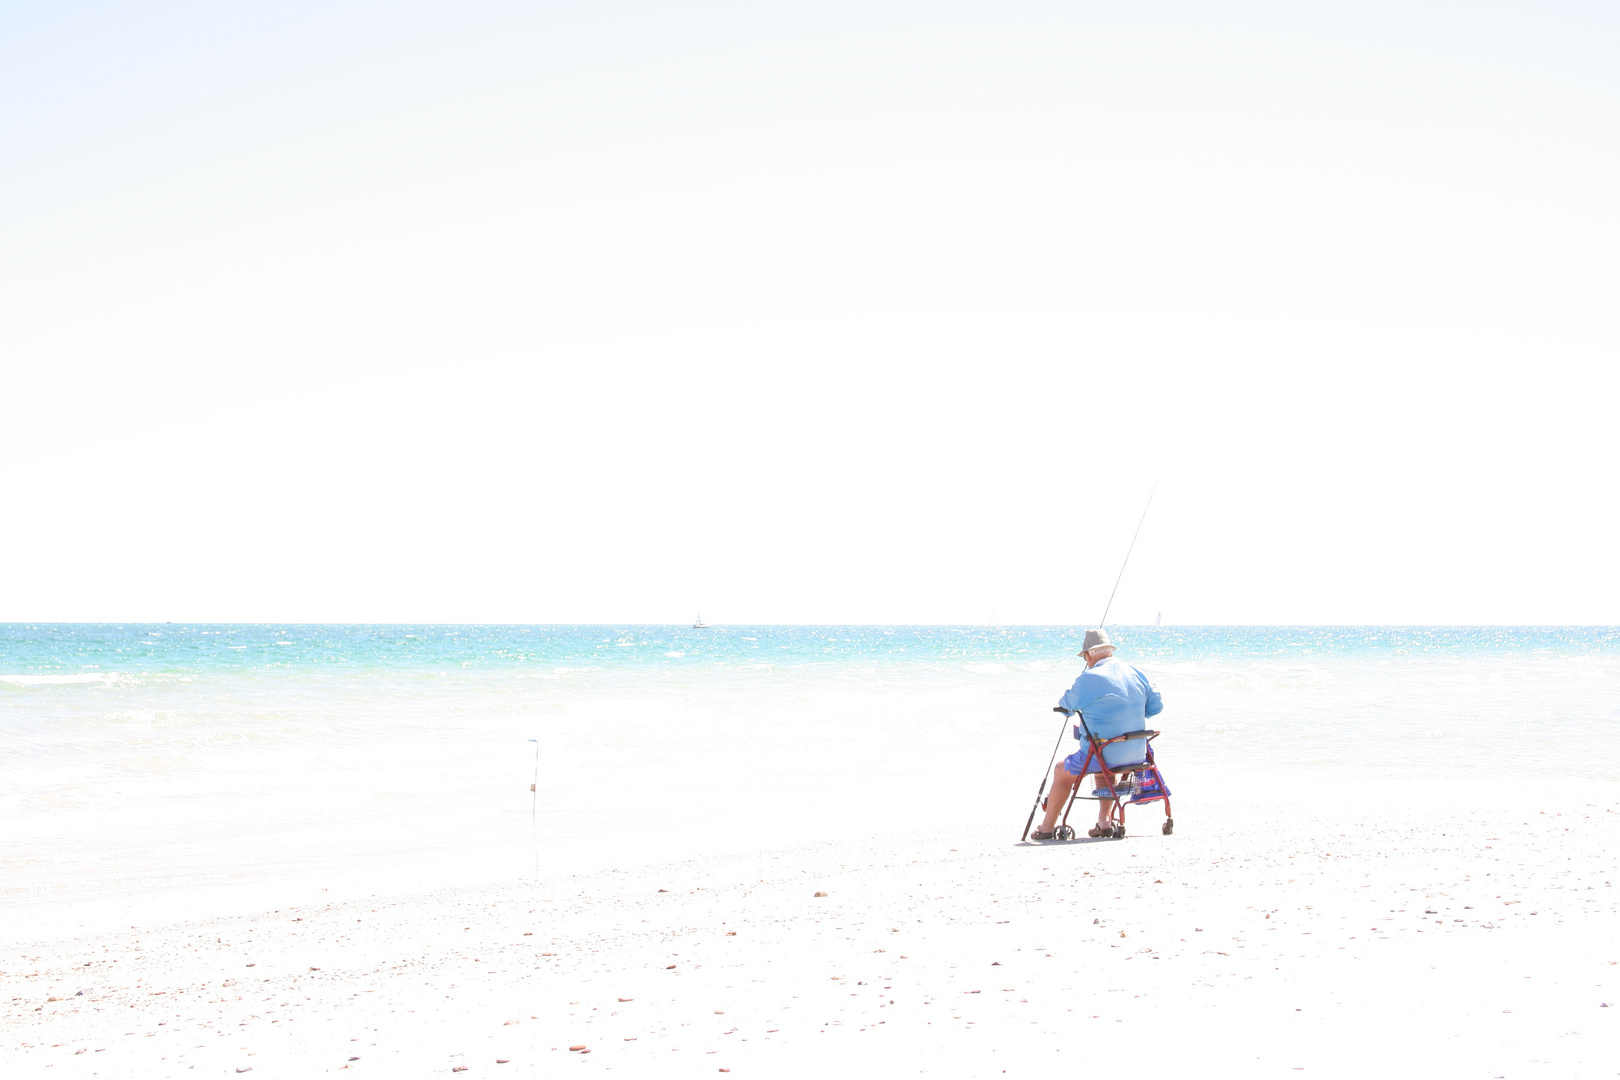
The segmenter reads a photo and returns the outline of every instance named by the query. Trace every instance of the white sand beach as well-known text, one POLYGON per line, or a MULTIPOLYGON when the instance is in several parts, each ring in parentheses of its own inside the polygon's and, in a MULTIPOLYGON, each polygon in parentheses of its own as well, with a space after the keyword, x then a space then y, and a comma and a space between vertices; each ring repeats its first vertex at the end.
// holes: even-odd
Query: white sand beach
POLYGON ((1484 793, 1438 794, 1412 809, 1371 801, 1363 810, 1184 799, 1174 836, 1160 836, 1157 808, 1135 809, 1126 840, 1020 846, 1015 822, 972 830, 899 829, 866 839, 657 864, 657 832, 603 842, 624 849, 624 868, 412 895, 378 896, 171 925, 152 923, 8 946, 3 962, 5 1075, 300 1077, 347 1069, 382 1076, 555 1076, 568 1069, 645 1076, 929 1075, 963 1077, 1156 1070, 1167 1076, 1311 1076, 1582 1077, 1620 1074, 1620 936, 1614 784, 1590 783, 1514 807, 1484 793))

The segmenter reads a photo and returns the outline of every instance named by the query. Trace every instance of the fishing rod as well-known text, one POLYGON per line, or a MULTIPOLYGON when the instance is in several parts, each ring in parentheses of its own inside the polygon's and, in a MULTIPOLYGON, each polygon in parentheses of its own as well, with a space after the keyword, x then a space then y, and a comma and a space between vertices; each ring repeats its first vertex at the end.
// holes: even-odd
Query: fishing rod
MULTIPOLYGON (((1129 545, 1101 619, 1096 623, 1099 629, 1104 627, 1114 599, 1157 489, 1158 483, 1157 479, 1151 490, 1143 511, 1129 545)), ((1043 773, 1040 785, 1021 837, 1021 842, 1027 839, 1035 814, 1039 809, 1046 791, 1046 786, 1051 776, 1058 751, 1062 745, 1069 714, 1064 711, 1065 725, 1061 727, 1048 765, 1043 773)), ((1085 729, 1089 738, 1089 728, 1085 729)), ((1083 715, 1081 721, 1084 726, 1083 715)))
POLYGON ((1105 608, 1103 615, 1097 624, 1099 630, 1105 626, 1107 617, 1134 548, 1135 543, 1140 533, 1158 485, 1156 479, 1129 545, 1128 549, 1105 608))

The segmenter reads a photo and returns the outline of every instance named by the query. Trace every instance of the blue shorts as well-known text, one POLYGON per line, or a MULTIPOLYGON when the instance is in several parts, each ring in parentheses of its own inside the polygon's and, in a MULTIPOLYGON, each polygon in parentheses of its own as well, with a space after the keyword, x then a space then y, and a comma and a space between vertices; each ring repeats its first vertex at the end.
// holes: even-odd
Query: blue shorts
POLYGON ((1091 755, 1089 766, 1083 774, 1082 769, 1087 766, 1087 760, 1088 751, 1084 748, 1063 759, 1063 766, 1070 775, 1078 776, 1101 773, 1101 766, 1095 754, 1091 755))
MULTIPOLYGON (((1087 766, 1088 749, 1083 748, 1063 759, 1063 766, 1070 775, 1079 776, 1102 773, 1102 767, 1095 753, 1091 754, 1089 766, 1083 774, 1081 770, 1087 766)), ((1122 767, 1126 765, 1139 764, 1145 760, 1145 751, 1137 761, 1128 761, 1110 762, 1111 767, 1122 767)), ((1107 748, 1116 751, 1129 744, 1117 744, 1113 747, 1107 748)))

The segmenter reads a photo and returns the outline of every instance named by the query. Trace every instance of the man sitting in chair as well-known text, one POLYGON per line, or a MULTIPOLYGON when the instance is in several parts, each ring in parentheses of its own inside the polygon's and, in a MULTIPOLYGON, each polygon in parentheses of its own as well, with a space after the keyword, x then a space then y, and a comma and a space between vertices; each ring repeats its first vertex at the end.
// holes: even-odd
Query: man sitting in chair
MULTIPOLYGON (((1146 719, 1156 715, 1163 709, 1161 696, 1140 670, 1114 657, 1114 647, 1103 629, 1087 630, 1079 656, 1086 661, 1086 669, 1058 702, 1061 708, 1080 713, 1093 736, 1102 741, 1146 728, 1146 719)), ((1095 789, 1107 791, 1095 754, 1087 765, 1088 746, 1083 747, 1056 765, 1042 825, 1030 837, 1035 840, 1052 839, 1055 825, 1083 771, 1099 774, 1095 789)), ((1140 762, 1145 755, 1145 740, 1132 740, 1106 748, 1104 752, 1108 764, 1115 767, 1140 762)), ((1098 822, 1088 833, 1092 838, 1110 834, 1113 799, 1099 799, 1098 822)))

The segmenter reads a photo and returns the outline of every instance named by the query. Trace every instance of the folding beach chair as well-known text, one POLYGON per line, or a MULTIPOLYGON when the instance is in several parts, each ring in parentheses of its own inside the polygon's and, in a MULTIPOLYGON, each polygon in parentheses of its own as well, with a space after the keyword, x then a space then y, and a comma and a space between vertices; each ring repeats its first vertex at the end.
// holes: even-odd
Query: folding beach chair
POLYGON ((1070 840, 1075 838, 1075 829, 1067 824, 1069 814, 1077 800, 1114 799, 1110 815, 1112 826, 1111 837, 1117 839, 1125 837, 1125 806, 1163 801, 1166 817, 1161 830, 1166 836, 1173 833, 1173 823, 1169 789, 1156 762, 1151 742, 1161 733, 1155 730, 1141 730, 1100 741, 1089 730, 1081 713, 1058 707, 1053 710, 1080 719, 1073 729, 1075 735, 1087 748, 1082 774, 1075 784, 1063 813, 1062 822, 1054 831, 1054 840, 1070 840), (1085 782, 1094 763, 1102 766, 1100 788, 1089 787, 1085 782), (1117 746, 1126 752, 1116 752, 1113 756, 1124 761, 1117 765, 1110 764, 1104 752, 1106 748, 1117 746))

